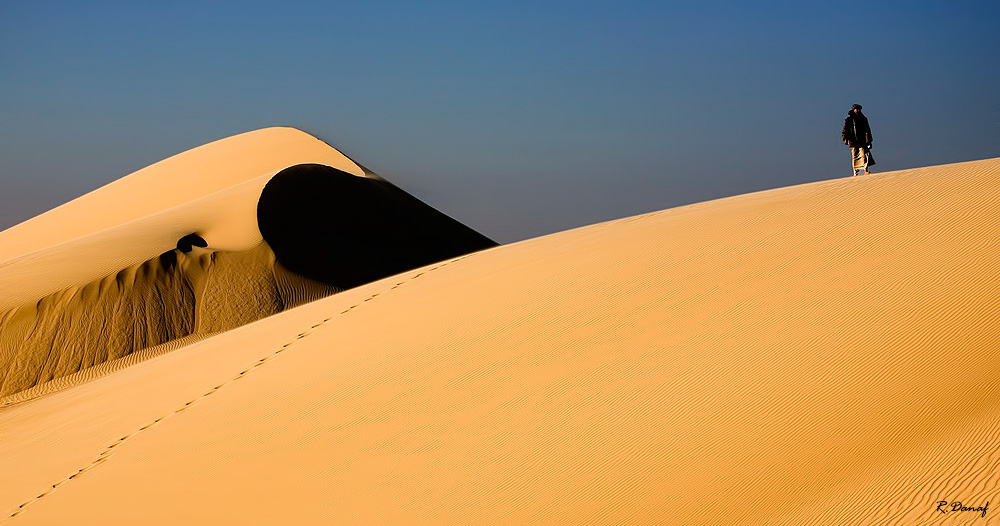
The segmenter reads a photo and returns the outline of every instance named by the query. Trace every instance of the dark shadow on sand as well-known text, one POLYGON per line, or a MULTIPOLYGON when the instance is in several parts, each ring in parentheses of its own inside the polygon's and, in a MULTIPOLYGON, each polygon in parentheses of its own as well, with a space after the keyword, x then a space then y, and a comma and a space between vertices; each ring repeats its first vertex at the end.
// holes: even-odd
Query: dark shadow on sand
POLYGON ((495 242, 429 206, 384 180, 356 176, 328 166, 316 164, 300 164, 282 170, 267 183, 259 199, 257 212, 259 229, 280 263, 292 271, 343 289, 353 287, 415 268, 498 245, 495 242))

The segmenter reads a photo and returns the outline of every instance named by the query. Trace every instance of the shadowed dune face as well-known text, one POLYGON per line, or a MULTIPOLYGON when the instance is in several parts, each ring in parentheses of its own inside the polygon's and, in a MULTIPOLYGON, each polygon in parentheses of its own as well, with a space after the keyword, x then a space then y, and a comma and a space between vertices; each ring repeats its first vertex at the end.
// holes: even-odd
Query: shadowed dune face
POLYGON ((223 251, 195 254, 172 250, 93 282, 40 298, 37 302, 0 312, 0 397, 16 393, 106 362, 187 336, 225 331, 336 292, 334 288, 287 271, 275 262, 273 253, 264 242, 246 251, 223 251))
POLYGON ((16 392, 106 361, 116 359, 137 350, 191 334, 195 323, 195 293, 188 277, 189 260, 179 261, 175 252, 169 251, 160 256, 83 286, 69 289, 41 298, 37 302, 0 313, 0 396, 16 392))
POLYGON ((258 202, 258 224, 261 234, 274 251, 278 260, 292 271, 343 289, 350 288, 408 270, 497 245, 493 241, 425 204, 384 180, 359 177, 321 164, 300 164, 282 170, 267 183, 258 202))

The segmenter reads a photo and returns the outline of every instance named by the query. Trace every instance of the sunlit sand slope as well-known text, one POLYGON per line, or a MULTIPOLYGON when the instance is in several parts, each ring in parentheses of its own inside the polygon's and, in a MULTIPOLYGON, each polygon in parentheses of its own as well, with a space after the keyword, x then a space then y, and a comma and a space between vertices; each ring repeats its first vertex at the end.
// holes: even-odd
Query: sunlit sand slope
POLYGON ((4 396, 37 390, 41 385, 173 340, 231 329, 331 293, 444 259, 495 245, 492 241, 405 193, 312 136, 291 128, 269 128, 227 138, 177 155, 127 176, 0 234, 0 406, 10 402, 4 396))
POLYGON ((736 197, 586 227, 478 253, 377 281, 198 342, 73 388, 0 410, 0 506, 3 524, 315 523, 320 524, 984 524, 996 522, 1000 428, 1000 212, 1000 159, 821 182, 736 197), (984 519, 975 511, 939 512, 938 501, 989 507, 984 519))
POLYGON ((267 128, 220 140, 182 153, 145 168, 0 233, 0 287, 5 292, 0 298, 0 310, 20 305, 73 285, 89 282, 145 261, 175 246, 179 237, 198 231, 207 241, 211 250, 243 251, 255 247, 261 240, 255 219, 257 201, 265 184, 279 170, 300 163, 320 163, 360 176, 365 175, 363 169, 335 149, 306 133, 290 128, 267 128))

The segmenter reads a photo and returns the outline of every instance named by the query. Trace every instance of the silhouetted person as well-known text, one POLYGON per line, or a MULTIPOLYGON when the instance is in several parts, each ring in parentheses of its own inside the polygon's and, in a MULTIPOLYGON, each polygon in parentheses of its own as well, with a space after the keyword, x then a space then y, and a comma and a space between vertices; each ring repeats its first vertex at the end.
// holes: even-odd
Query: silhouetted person
POLYGON ((865 174, 870 174, 869 166, 876 164, 871 152, 873 136, 867 119, 861 111, 862 107, 860 104, 853 104, 844 123, 842 134, 842 141, 851 148, 853 176, 865 174))

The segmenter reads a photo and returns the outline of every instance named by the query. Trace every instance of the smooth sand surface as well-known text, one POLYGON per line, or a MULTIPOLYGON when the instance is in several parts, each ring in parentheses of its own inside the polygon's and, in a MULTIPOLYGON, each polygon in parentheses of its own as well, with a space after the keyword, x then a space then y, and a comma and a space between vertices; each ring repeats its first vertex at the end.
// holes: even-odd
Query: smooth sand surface
POLYGON ((147 260, 175 246, 180 237, 197 231, 208 241, 211 250, 241 251, 253 248, 262 240, 256 225, 256 205, 262 189, 270 178, 279 170, 298 163, 322 163, 359 176, 366 175, 362 168, 335 149, 308 134, 292 128, 267 128, 223 139, 182 153, 154 164, 0 233, 0 311, 31 301, 69 286, 86 283, 147 260))
POLYGON ((1000 158, 828 181, 728 198, 585 227, 472 254, 370 283, 199 341, 85 383, 0 409, 0 524, 632 524, 995 524, 1000 428, 1000 212, 1000 158), (976 511, 937 512, 940 500, 976 507, 991 503, 984 519, 976 511))

